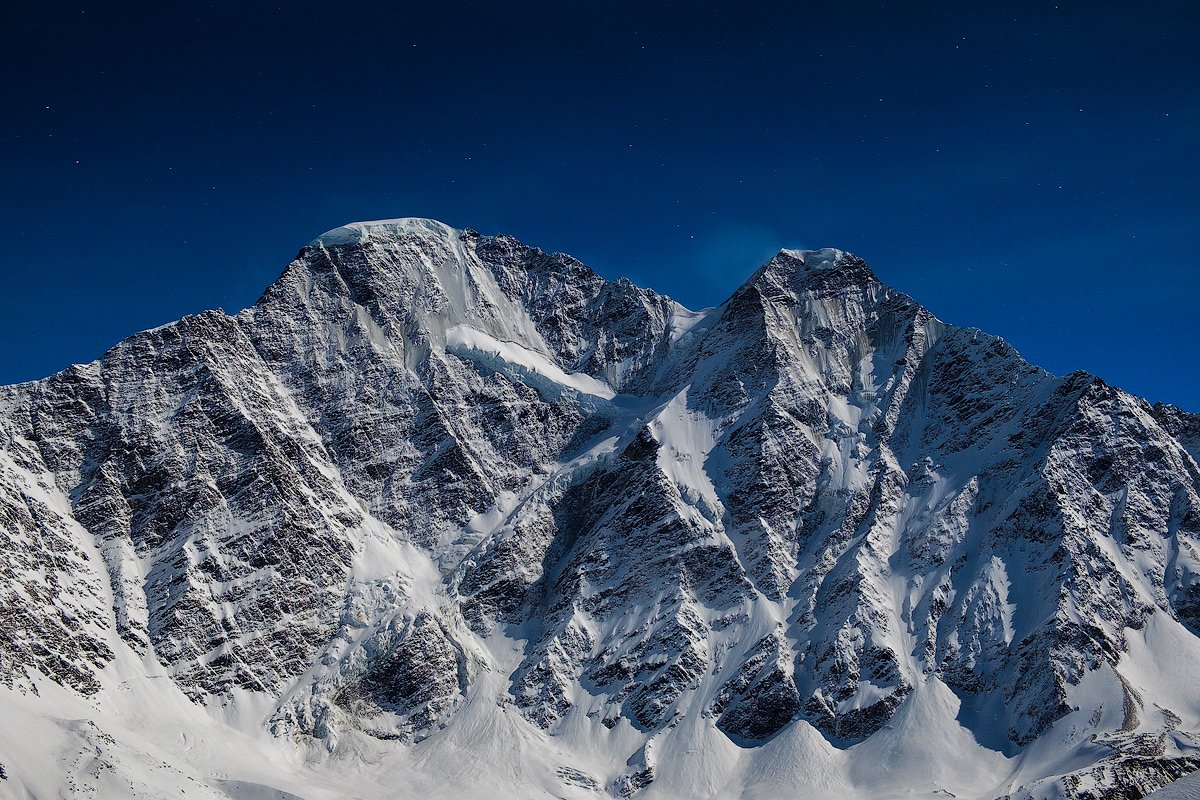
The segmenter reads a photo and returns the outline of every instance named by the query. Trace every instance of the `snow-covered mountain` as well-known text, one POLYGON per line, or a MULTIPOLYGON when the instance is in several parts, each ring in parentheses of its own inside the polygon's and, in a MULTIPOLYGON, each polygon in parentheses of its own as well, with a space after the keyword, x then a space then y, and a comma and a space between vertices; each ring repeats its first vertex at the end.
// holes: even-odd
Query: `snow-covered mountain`
POLYGON ((1133 397, 1084 372, 1057 378, 1029 364, 1000 338, 943 323, 909 297, 881 284, 859 258, 836 250, 781 251, 720 306, 697 312, 624 280, 606 281, 572 258, 428 220, 409 219, 345 225, 310 242, 254 306, 234 316, 211 311, 125 339, 96 362, 0 391, 0 797, 557 798, 1138 797, 1200 766, 1200 417, 1133 397))

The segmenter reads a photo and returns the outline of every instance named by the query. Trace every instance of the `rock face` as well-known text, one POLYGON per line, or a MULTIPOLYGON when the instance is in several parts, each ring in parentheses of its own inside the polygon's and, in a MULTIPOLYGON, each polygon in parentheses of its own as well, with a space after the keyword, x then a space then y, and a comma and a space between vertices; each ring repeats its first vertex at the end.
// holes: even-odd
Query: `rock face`
MULTIPOLYGON (((697 312, 623 280, 605 281, 575 259, 422 219, 339 227, 309 244, 254 306, 233 317, 212 311, 130 337, 94 363, 0 391, 0 685, 0 702, 52 689, 119 718, 116 687, 158 677, 244 735, 364 763, 355 792, 375 797, 370 763, 417 752, 424 781, 456 786, 442 755, 466 738, 495 755, 464 778, 499 791, 505 735, 547 769, 514 778, 529 796, 736 796, 762 765, 783 759, 813 779, 782 776, 766 793, 880 797, 878 788, 984 797, 1138 797, 1200 764, 1200 416, 1144 402, 1081 372, 1058 378, 1027 363, 1000 338, 942 323, 910 298, 881 284, 859 258, 835 250, 779 252, 721 306, 697 312), (921 761, 923 741, 944 741, 934 755, 963 774, 942 775, 921 761), (911 764, 872 769, 878 750, 911 764)), ((34 768, 6 762, 9 782, 34 768)), ((100 785, 75 774, 71 786, 100 785)))

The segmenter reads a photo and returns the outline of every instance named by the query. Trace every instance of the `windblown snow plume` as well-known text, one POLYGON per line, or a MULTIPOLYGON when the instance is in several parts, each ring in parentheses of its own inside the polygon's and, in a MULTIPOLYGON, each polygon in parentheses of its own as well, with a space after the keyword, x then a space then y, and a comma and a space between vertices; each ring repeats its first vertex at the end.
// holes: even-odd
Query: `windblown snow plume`
POLYGON ((212 311, 125 339, 96 362, 0 393, 0 797, 388 798, 1138 798, 1200 766, 1200 417, 1137 399, 1084 372, 1057 378, 1029 364, 1000 338, 942 323, 910 298, 881 284, 859 258, 836 250, 780 252, 719 307, 696 312, 624 280, 605 281, 575 259, 425 219, 351 224, 314 239, 254 306, 234 316, 212 311))

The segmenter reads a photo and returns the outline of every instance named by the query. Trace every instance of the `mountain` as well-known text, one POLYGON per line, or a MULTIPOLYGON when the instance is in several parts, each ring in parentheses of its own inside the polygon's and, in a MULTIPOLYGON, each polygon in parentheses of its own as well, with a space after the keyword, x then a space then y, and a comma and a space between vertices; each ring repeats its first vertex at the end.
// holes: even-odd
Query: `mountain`
POLYGON ((696 312, 625 280, 607 281, 571 257, 423 219, 348 224, 310 242, 253 306, 232 317, 216 310, 129 337, 95 362, 0 391, 0 795, 16 797, 451 798, 768 798, 801 797, 1138 798, 1200 765, 1200 417, 1136 398, 1088 374, 1048 375, 994 335, 942 323, 911 298, 880 283, 863 261, 839 250, 780 251, 720 306, 696 312))

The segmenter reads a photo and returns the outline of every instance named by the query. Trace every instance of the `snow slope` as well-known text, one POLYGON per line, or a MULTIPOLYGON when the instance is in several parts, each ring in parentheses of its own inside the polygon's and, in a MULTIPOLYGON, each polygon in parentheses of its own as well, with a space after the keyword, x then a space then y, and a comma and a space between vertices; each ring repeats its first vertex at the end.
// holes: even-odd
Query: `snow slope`
POLYGON ((1200 772, 1195 772, 1167 786, 1157 790, 1148 796, 1152 800, 1200 800, 1200 772))

